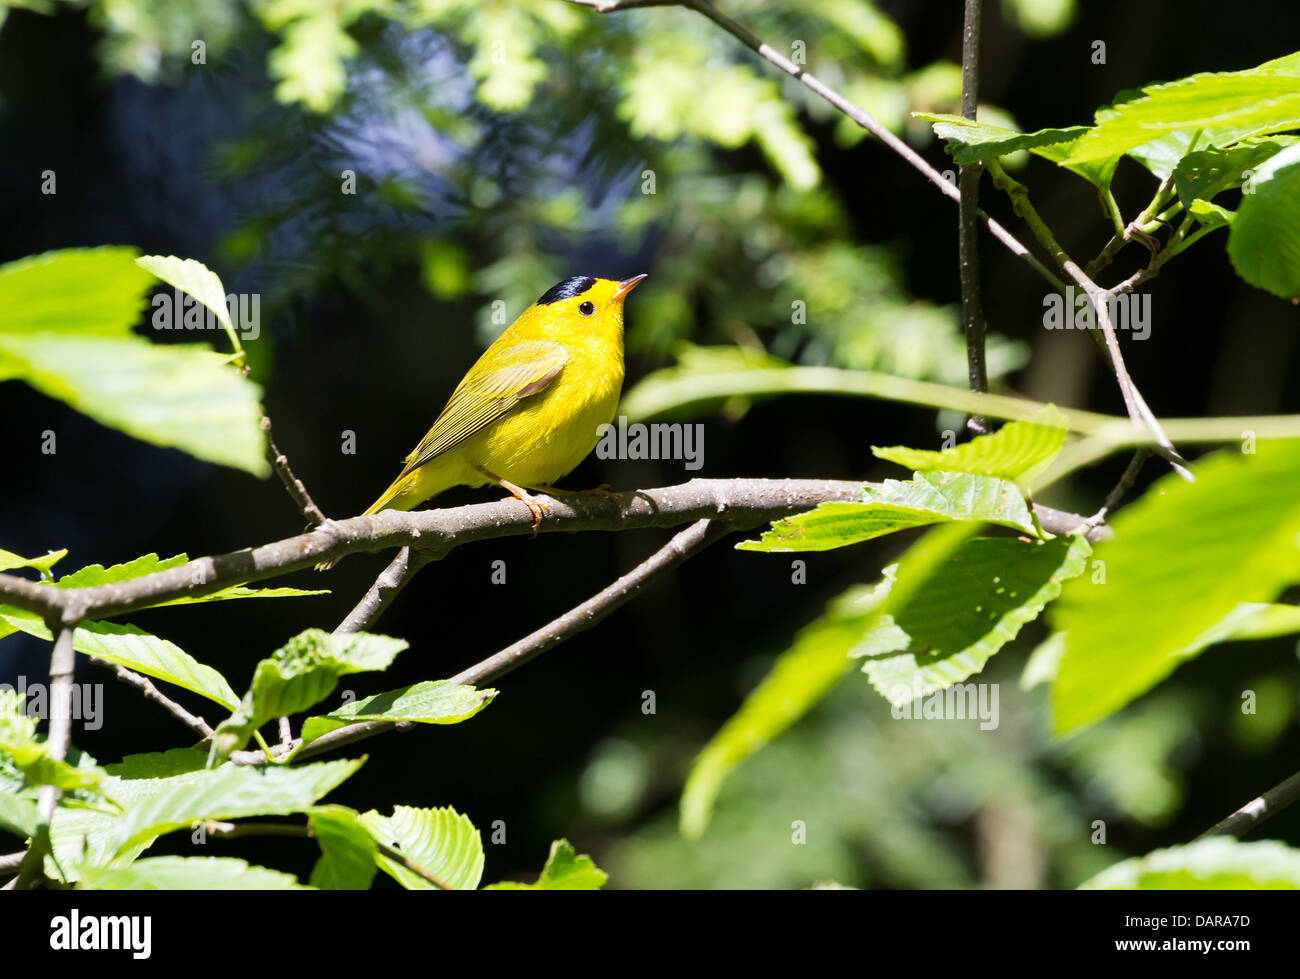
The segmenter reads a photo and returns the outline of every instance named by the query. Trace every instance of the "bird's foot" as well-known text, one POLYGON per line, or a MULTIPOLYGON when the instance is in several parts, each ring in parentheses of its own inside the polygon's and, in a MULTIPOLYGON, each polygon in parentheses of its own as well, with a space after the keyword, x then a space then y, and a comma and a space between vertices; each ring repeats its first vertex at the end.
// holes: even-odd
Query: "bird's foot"
POLYGON ((543 515, 549 515, 551 511, 549 506, 529 493, 526 489, 480 467, 479 471, 508 492, 515 498, 526 505, 532 515, 532 537, 537 535, 543 515))

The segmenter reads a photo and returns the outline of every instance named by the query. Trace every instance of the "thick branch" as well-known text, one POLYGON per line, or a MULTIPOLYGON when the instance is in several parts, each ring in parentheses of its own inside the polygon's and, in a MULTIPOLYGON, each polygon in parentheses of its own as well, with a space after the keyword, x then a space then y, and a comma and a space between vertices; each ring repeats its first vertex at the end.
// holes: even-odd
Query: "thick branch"
MULTIPOLYGON (((422 551, 429 560, 439 560, 456 547, 475 541, 532 534, 532 513, 512 497, 494 502, 411 512, 389 511, 337 521, 328 521, 312 531, 265 545, 198 559, 185 565, 128 580, 86 588, 61 589, 0 573, 0 594, 7 603, 43 614, 77 619, 108 618, 174 598, 208 594, 232 585, 280 576, 353 553, 408 546, 422 551)), ((813 507, 822 502, 859 500, 865 482, 805 479, 697 479, 676 486, 620 493, 612 501, 593 496, 545 497, 551 512, 541 523, 539 532, 607 531, 673 527, 711 517, 736 529, 748 529, 813 507)), ((1035 507, 1044 527, 1054 533, 1068 533, 1084 518, 1043 507, 1035 507)))

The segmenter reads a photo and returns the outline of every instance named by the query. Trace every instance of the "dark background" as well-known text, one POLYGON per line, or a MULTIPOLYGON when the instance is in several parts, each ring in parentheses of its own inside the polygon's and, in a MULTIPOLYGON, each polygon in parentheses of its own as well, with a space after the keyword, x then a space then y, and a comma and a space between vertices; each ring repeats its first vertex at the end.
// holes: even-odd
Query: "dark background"
MULTIPOLYGON (((263 339, 250 345, 279 443, 328 515, 356 514, 383 488, 481 346, 471 321, 490 296, 440 301, 422 287, 411 243, 455 220, 455 200, 403 215, 363 195, 305 223, 283 222, 257 260, 231 262, 217 246, 232 230, 294 209, 319 181, 334 183, 337 144, 322 122, 274 104, 268 94, 265 36, 248 28, 203 81, 153 85, 104 72, 86 12, 63 9, 51 16, 11 11, 0 35, 0 261, 69 246, 116 244, 203 260, 220 272, 229 290, 263 291, 263 339), (222 142, 271 131, 286 155, 231 179, 219 164, 222 142), (38 193, 41 170, 57 170, 58 196, 38 193), (357 433, 357 455, 339 453, 342 431, 357 433)), ((501 697, 472 723, 386 735, 359 746, 371 760, 330 799, 361 808, 453 804, 485 831, 505 819, 508 844, 489 848, 486 881, 535 873, 551 839, 564 835, 599 859, 610 841, 672 811, 689 758, 736 708, 767 662, 848 583, 873 580, 900 545, 889 540, 807 558, 809 584, 793 589, 788 562, 717 545, 602 624, 500 681, 501 697), (620 820, 600 820, 581 806, 577 786, 595 745, 612 736, 653 744, 644 791, 620 820), (640 713, 645 690, 656 692, 658 714, 640 713)), ((66 546, 62 572, 148 553, 218 553, 295 534, 303 522, 278 484, 147 445, 105 428, 16 382, 0 385, 7 446, 0 546, 25 555, 66 546), (57 432, 59 454, 40 454, 40 432, 57 432)), ((1005 23, 998 3, 987 3, 981 98, 1010 110, 1024 129, 1082 123, 1120 90, 1201 71, 1243 68, 1292 51, 1300 39, 1300 7, 1293 3, 1089 2, 1063 34, 1035 40, 1005 23), (1107 65, 1087 60, 1094 38, 1108 42, 1107 65)), ((342 685, 362 695, 452 673, 505 646, 590 595, 661 545, 666 532, 512 538, 468 547, 423 571, 375 628, 412 644, 387 675, 346 677, 342 685), (506 561, 508 584, 489 584, 493 561, 506 561)), ((1233 275, 1220 239, 1211 236, 1153 282, 1155 328, 1149 341, 1125 345, 1130 369, 1156 412, 1163 416, 1300 412, 1295 308, 1246 285, 1233 275)), ((707 417, 705 469, 693 475, 674 463, 586 461, 564 484, 577 488, 606 481, 621 489, 672 484, 694 475, 880 478, 899 474, 870 456, 871 444, 934 444, 932 412, 879 402, 800 396, 758 404, 739 422, 707 417)), ((1195 750, 1173 755, 1187 801, 1164 825, 1119 827, 1115 857, 1189 839, 1294 768, 1296 724, 1259 754, 1243 759, 1223 720, 1251 675, 1295 668, 1292 639, 1224 647, 1181 669, 1168 686, 1216 709, 1196 716, 1195 750)), ((843 200, 854 240, 886 244, 898 257, 907 291, 937 304, 957 303, 956 210, 901 161, 870 140, 843 149, 826 121, 807 119, 826 181, 843 200)), ((306 572, 275 583, 333 589, 327 597, 155 610, 131 618, 224 672, 239 690, 257 659, 306 626, 333 627, 387 562, 387 555, 352 556, 326 577, 306 572)), ((1120 414, 1121 400, 1087 336, 1041 330, 1042 282, 987 236, 983 240, 985 304, 991 329, 1029 344, 1031 360, 1006 386, 1033 397, 1120 414)), ((188 742, 189 733, 164 712, 82 661, 77 678, 105 682, 107 724, 75 740, 102 761, 188 742)), ((1024 173, 1042 213, 1076 257, 1092 256, 1108 237, 1090 187, 1035 159, 1024 173)), ((958 3, 881 2, 908 38, 910 66, 961 56, 958 3)), ((567 273, 612 277, 657 271, 656 240, 629 254, 597 231, 558 245, 567 273)), ((1125 462, 1117 457, 1060 487, 1046 501, 1085 512, 1095 509, 1125 462)), ((226 851, 307 875, 315 852, 310 842, 248 841, 226 851)), ((44 674, 48 646, 18 635, 0 644, 0 676, 44 674)), ((1150 175, 1126 159, 1115 182, 1121 208, 1134 214, 1151 194, 1150 175)), ((759 154, 745 149, 713 153, 719 170, 763 169, 759 154)), ((984 206, 1027 241, 1019 223, 985 183, 984 206)), ((1296 840, 1300 815, 1279 816, 1267 835, 1296 840)), ((662 363, 633 350, 628 384, 662 363)), ((1127 275, 1143 255, 1129 248, 1110 274, 1127 275)), ((476 262, 489 250, 469 229, 461 237, 476 262)), ((447 506, 492 495, 458 490, 437 501, 447 506)), ((1022 640, 1001 655, 1018 664, 1033 643, 1022 640)), ((638 295, 628 302, 628 333, 637 331, 638 295)), ((878 884, 910 882, 873 866, 878 884)), ((944 831, 962 839, 972 827, 959 819, 944 831)), ((944 169, 942 150, 931 142, 925 155, 944 169)), ((1161 474, 1151 463, 1139 485, 1161 474)))

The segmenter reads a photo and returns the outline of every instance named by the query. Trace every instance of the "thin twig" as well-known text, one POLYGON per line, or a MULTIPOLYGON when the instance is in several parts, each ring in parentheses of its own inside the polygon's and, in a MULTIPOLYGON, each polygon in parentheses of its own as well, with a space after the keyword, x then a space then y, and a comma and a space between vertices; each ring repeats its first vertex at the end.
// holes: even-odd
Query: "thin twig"
MULTIPOLYGON (((983 168, 979 162, 961 168, 959 180, 959 274, 961 289, 963 321, 968 359, 968 371, 971 390, 984 393, 988 388, 985 352, 986 325, 981 296, 978 225, 978 197, 983 168)), ((972 120, 976 118, 978 85, 981 0, 966 0, 963 33, 962 90, 961 110, 964 117, 972 120)), ((967 428, 975 434, 985 434, 989 430, 985 417, 977 414, 967 417, 967 428)))
POLYGON ((266 457, 281 480, 292 500, 311 526, 318 526, 328 520, 314 502, 303 483, 294 473, 290 466, 288 458, 277 446, 273 438, 270 416, 262 416, 261 425, 266 435, 266 457))
MULTIPOLYGON (((52 617, 46 622, 54 635, 50 666, 49 728, 46 743, 46 755, 55 761, 65 761, 71 742, 72 688, 76 659, 73 643, 76 621, 59 621, 52 617)), ((50 829, 62 791, 54 785, 41 785, 38 795, 37 826, 15 882, 15 890, 33 886, 43 875, 44 855, 51 850, 50 829)))
POLYGON ((203 737, 210 737, 213 733, 212 727, 201 717, 193 714, 180 705, 163 694, 149 678, 120 665, 91 656, 92 663, 112 669, 121 680, 141 690, 146 698, 158 703, 180 720, 203 737))
POLYGON ((1107 495, 1101 508, 1077 527, 1073 533, 1085 534, 1104 523, 1109 515, 1132 486, 1143 464, 1152 452, 1144 448, 1138 450, 1130 460, 1120 479, 1107 495))
POLYGON ((1198 839, 1219 835, 1242 836, 1279 812, 1300 800, 1300 771, 1249 802, 1202 834, 1198 839))
MULTIPOLYGON (((455 548, 475 541, 533 534, 532 512, 511 497, 494 502, 408 512, 389 510, 372 515, 330 521, 313 531, 257 547, 198 559, 181 566, 114 583, 80 588, 55 588, 12 575, 0 574, 0 594, 5 602, 44 615, 104 619, 184 596, 201 596, 231 585, 276 577, 350 554, 406 546, 421 550, 429 560, 439 560, 455 548)), ((581 531, 614 531, 674 527, 708 517, 719 517, 738 529, 747 529, 832 501, 857 501, 867 483, 861 481, 801 479, 696 479, 676 486, 619 493, 611 500, 594 496, 543 497, 551 510, 538 529, 541 534, 581 531)), ((1082 517, 1038 507, 1043 526, 1052 532, 1068 532, 1082 517)))
MULTIPOLYGON (((639 593, 652 579, 684 562, 708 545, 735 528, 709 519, 701 519, 676 535, 653 555, 589 599, 522 639, 450 678, 454 683, 477 686, 489 682, 598 623, 639 593)), ((328 732, 302 749, 295 758, 307 758, 394 729, 398 724, 382 721, 365 721, 328 732)))
POLYGON ((452 683, 480 686, 511 671, 551 648, 596 625, 635 596, 655 577, 681 564, 730 531, 728 525, 704 519, 681 531, 653 555, 590 598, 529 635, 452 677, 452 683))
POLYGON ((1129 416, 1135 424, 1147 428, 1155 439, 1157 452, 1185 479, 1194 479, 1186 468, 1187 463, 1176 450, 1134 383, 1126 367, 1110 317, 1109 302, 1115 296, 1097 285, 1066 253, 1029 199, 1026 188, 1005 173, 996 160, 990 160, 988 167, 995 184, 1007 193, 1017 214, 1021 216, 1064 273, 1083 289, 1092 307, 1103 335, 1114 373, 1129 416))
POLYGON ((19 851, 14 853, 0 855, 0 873, 8 872, 17 870, 25 858, 27 851, 19 851))
POLYGON ((396 596, 423 566, 434 559, 434 555, 425 551, 414 551, 409 547, 402 547, 390 564, 381 572, 365 595, 334 631, 340 633, 364 631, 374 622, 396 596))
MULTIPOLYGON (((960 202, 960 191, 913 149, 867 112, 760 40, 745 27, 704 0, 568 0, 573 3, 605 13, 637 8, 678 6, 698 12, 729 33, 747 47, 825 100, 900 156, 954 202, 960 202)), ((980 210, 979 219, 1001 243, 1059 290, 1064 290, 1065 284, 1024 245, 1000 223, 980 210)))

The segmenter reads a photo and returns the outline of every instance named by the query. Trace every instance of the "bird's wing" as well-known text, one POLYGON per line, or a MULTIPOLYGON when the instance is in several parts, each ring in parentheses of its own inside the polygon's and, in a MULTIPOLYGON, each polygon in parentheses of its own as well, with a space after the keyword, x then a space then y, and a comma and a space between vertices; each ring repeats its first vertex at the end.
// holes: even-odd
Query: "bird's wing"
POLYGON ((559 375, 567 360, 565 347, 555 343, 541 341, 518 344, 501 352, 501 357, 515 363, 477 375, 472 371, 458 386, 430 430, 414 451, 405 459, 405 466, 398 478, 404 477, 508 412, 524 399, 543 390, 559 375))

